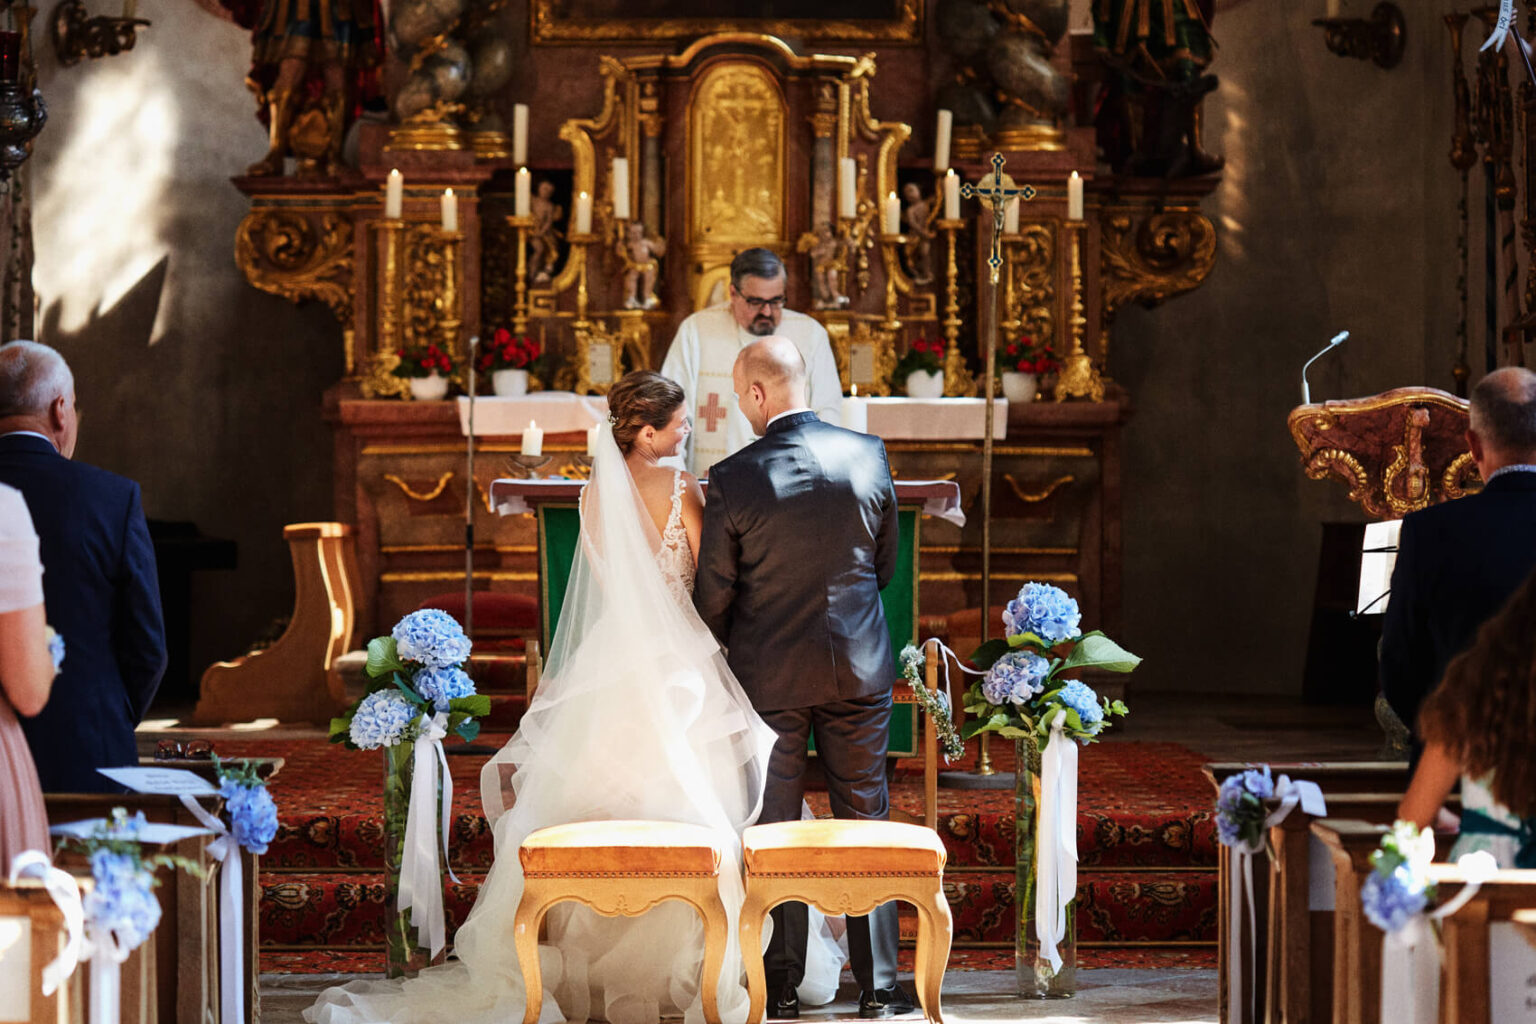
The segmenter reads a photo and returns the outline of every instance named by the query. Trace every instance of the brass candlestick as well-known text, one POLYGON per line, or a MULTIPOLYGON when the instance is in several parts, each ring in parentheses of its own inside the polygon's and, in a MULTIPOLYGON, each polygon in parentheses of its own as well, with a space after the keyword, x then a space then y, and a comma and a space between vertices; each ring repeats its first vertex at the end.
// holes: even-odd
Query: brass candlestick
POLYGON ((945 394, 950 397, 971 394, 976 385, 958 345, 959 330, 962 322, 959 315, 957 247, 958 234, 965 224, 962 219, 940 219, 934 223, 947 236, 946 296, 945 318, 942 322, 946 343, 946 350, 944 362, 945 394))
POLYGON ((520 471, 529 479, 541 479, 541 472, 554 458, 550 455, 527 455, 520 453, 515 453, 508 456, 508 469, 515 474, 520 471))
POLYGON ((1085 221, 1068 221, 1065 226, 1070 239, 1072 314, 1069 321, 1070 350, 1066 355, 1056 384, 1056 401, 1061 402, 1070 397, 1086 397, 1095 402, 1103 402, 1105 390, 1102 377, 1083 347, 1083 332, 1087 321, 1084 315, 1081 244, 1086 227, 1085 221))
POLYGON ((363 397, 406 396, 410 393, 408 380, 394 376, 391 371, 399 364, 398 352, 403 346, 403 294, 401 284, 405 257, 403 243, 405 224, 402 220, 386 218, 372 222, 376 257, 375 266, 375 309, 373 349, 361 370, 363 375, 360 384, 363 397))
MULTIPOLYGON (((438 302, 440 312, 439 329, 444 350, 457 361, 464 365, 465 358, 460 345, 462 323, 458 276, 459 249, 465 235, 460 231, 439 230, 438 236, 442 244, 444 265, 441 292, 438 302)), ((464 387, 467 378, 463 376, 475 372, 473 367, 465 365, 459 384, 464 387)))
POLYGON ((886 291, 885 300, 885 319, 881 325, 881 329, 893 335, 903 327, 898 316, 899 294, 904 291, 910 291, 910 283, 902 280, 899 264, 898 248, 906 243, 907 237, 901 233, 889 234, 882 232, 880 238, 882 257, 884 263, 886 291), (901 286, 907 284, 906 289, 901 286))
POLYGON ((572 325, 577 328, 585 328, 590 326, 587 314, 589 299, 587 284, 587 263, 589 247, 598 240, 598 236, 592 233, 578 234, 573 232, 567 236, 571 247, 569 256, 575 263, 577 276, 576 319, 572 325))
POLYGON ((534 224, 533 217, 529 216, 506 216, 506 222, 516 233, 516 247, 515 268, 513 276, 514 301, 513 308, 513 333, 518 336, 527 334, 529 318, 527 271, 527 247, 528 235, 534 224))

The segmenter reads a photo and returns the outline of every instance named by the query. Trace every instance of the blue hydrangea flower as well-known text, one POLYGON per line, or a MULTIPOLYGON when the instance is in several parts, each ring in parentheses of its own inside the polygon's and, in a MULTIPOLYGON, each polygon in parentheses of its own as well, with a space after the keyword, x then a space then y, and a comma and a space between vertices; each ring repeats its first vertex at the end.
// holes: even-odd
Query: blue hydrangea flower
POLYGON ((1232 846, 1242 843, 1251 846, 1257 845, 1266 813, 1263 801, 1273 797, 1273 781, 1269 767, 1264 765, 1257 769, 1251 769, 1231 775, 1224 779, 1219 789, 1215 817, 1219 840, 1223 845, 1232 846))
POLYGON ((1030 581, 1022 587, 1017 597, 1009 602, 1003 613, 1006 634, 1010 637, 1024 633, 1033 633, 1050 645, 1082 635, 1079 626, 1081 618, 1077 602, 1058 587, 1030 581))
POLYGON ((1428 902, 1423 879, 1419 878, 1405 865, 1400 865, 1386 875, 1375 871, 1368 877, 1361 890, 1362 905, 1367 918, 1376 926, 1387 932, 1395 932, 1406 926, 1414 917, 1425 909, 1428 902))
POLYGON ((86 918, 102 931, 113 931, 127 948, 136 948, 152 933, 160 920, 161 908, 152 890, 153 876, 132 854, 115 852, 100 847, 89 855, 95 885, 83 904, 86 918))
POLYGON ((350 736, 352 743, 361 749, 373 749, 385 746, 393 746, 406 739, 409 724, 418 713, 416 708, 396 689, 384 689, 370 694, 361 701, 350 724, 350 736))
POLYGON ((445 612, 437 609, 423 609, 408 614, 397 623, 392 631, 397 653, 401 659, 430 667, 448 667, 462 664, 470 655, 471 642, 458 622, 445 612))
POLYGON ((1252 794, 1260 800, 1266 800, 1272 798, 1274 794, 1274 786, 1269 765, 1264 765, 1257 769, 1247 769, 1239 776, 1243 789, 1252 794))
POLYGON ((1076 711, 1084 727, 1089 728, 1103 720, 1103 709, 1094 690, 1080 680, 1069 680, 1057 696, 1061 704, 1076 711))
POLYGON ((219 792, 224 799, 231 824, 231 830, 240 846, 251 853, 262 854, 267 852, 268 845, 276 835, 278 822, 276 806, 265 785, 247 786, 233 779, 227 779, 221 784, 219 792))
POLYGON ((1045 658, 1029 650, 1015 650, 1001 656, 987 672, 982 684, 982 694, 989 703, 1000 706, 1010 703, 1020 707, 1042 691, 1051 663, 1045 658))
POLYGON ((56 673, 60 670, 66 654, 65 644, 61 636, 50 627, 46 627, 46 631, 48 650, 56 673))
POLYGON ((433 703, 437 711, 447 710, 449 700, 475 695, 476 690, 473 682, 463 670, 455 666, 422 668, 413 676, 413 683, 417 693, 423 698, 433 703))

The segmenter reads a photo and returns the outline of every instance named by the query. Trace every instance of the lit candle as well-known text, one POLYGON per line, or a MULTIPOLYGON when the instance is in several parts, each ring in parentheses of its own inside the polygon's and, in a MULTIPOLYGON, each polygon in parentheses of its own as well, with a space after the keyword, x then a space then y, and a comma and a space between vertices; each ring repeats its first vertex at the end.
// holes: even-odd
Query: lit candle
POLYGON ((900 233, 900 219, 901 209, 897 194, 893 191, 888 193, 884 203, 883 218, 883 230, 886 235, 896 235, 900 233))
POLYGON ((514 105, 513 130, 513 162, 520 166, 527 164, 527 143, 528 115, 529 109, 527 105, 519 103, 514 105))
POLYGON ((599 425, 595 423, 588 428, 586 436, 587 441, 586 448, 586 454, 590 457, 595 457, 597 453, 597 448, 599 432, 599 425))
POLYGON ((456 232, 458 228, 458 204, 457 197, 452 189, 448 188, 444 192, 440 200, 441 220, 441 227, 444 232, 456 232))
POLYGON ((615 157, 612 161, 613 215, 616 219, 627 221, 630 217, 630 196, 628 163, 627 158, 615 157))
POLYGON ((960 206, 959 179, 952 168, 947 170, 944 180, 944 211, 945 219, 952 221, 960 219, 960 206))
POLYGON ((1017 234, 1019 230, 1020 211, 1018 197, 1009 198, 1005 206, 1004 221, 1004 233, 1011 235, 1017 234))
POLYGON ((1068 181, 1068 209, 1067 216, 1069 221, 1082 221, 1084 216, 1084 198, 1083 181, 1078 172, 1073 170, 1068 181))
POLYGON ((851 394, 843 399, 841 411, 842 426, 848 429, 868 433, 867 412, 867 399, 862 399, 858 397, 856 384, 851 387, 851 394))
POLYGON ((578 195, 575 207, 575 233, 579 235, 587 235, 591 233, 591 224, 592 210, 590 193, 583 191, 578 195))
POLYGON ((515 216, 522 218, 529 217, 531 213, 530 198, 530 173, 526 167, 520 167, 515 178, 515 216))
POLYGON ((384 215, 386 219, 397 220, 402 218, 403 198, 403 178, 399 169, 392 169, 388 176, 386 189, 385 208, 384 215))
POLYGON ((852 219, 857 216, 857 205, 856 184, 857 166, 854 158, 844 157, 840 161, 839 196, 839 216, 845 219, 852 219))
POLYGON ((536 421, 530 420, 529 425, 522 434, 521 439, 520 453, 525 456, 532 456, 536 457, 542 455, 542 443, 544 431, 536 426, 536 421))
POLYGON ((949 169, 952 126, 952 111, 945 109, 939 109, 937 116, 937 121, 934 166, 935 172, 941 172, 949 169))

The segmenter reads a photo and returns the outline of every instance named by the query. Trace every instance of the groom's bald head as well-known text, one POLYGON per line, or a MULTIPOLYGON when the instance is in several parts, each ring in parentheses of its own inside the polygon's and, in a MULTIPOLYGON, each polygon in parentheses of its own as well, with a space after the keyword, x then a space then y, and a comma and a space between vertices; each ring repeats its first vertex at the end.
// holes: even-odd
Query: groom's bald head
POLYGON ((767 336, 743 348, 738 355, 733 371, 733 382, 739 406, 757 434, 763 434, 768 421, 778 414, 805 406, 807 373, 803 358, 794 343, 782 336, 767 336))

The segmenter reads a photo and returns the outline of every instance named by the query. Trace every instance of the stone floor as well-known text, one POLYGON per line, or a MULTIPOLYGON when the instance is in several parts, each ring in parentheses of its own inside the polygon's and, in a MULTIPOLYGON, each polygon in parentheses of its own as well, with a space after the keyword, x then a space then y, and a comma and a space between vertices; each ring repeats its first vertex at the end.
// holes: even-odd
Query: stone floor
MULTIPOLYGON (((966 1024, 973 1021, 1037 1021, 1046 1024, 1085 1024, 1089 1021, 1110 1024, 1216 1024, 1217 974, 1208 970, 1138 970, 1108 969, 1079 971, 1079 993, 1072 999, 1043 1001, 1018 999, 1012 971, 954 971, 945 976, 943 1011, 946 1024, 966 1024)), ((297 975, 263 975, 261 1017, 264 1024, 300 1024, 302 1011, 322 988, 348 980, 354 976, 297 975)), ((855 1021, 857 991, 846 987, 836 1002, 823 1009, 802 1011, 804 1022, 855 1021)), ((922 1019, 914 1013, 909 1019, 922 1019)))

